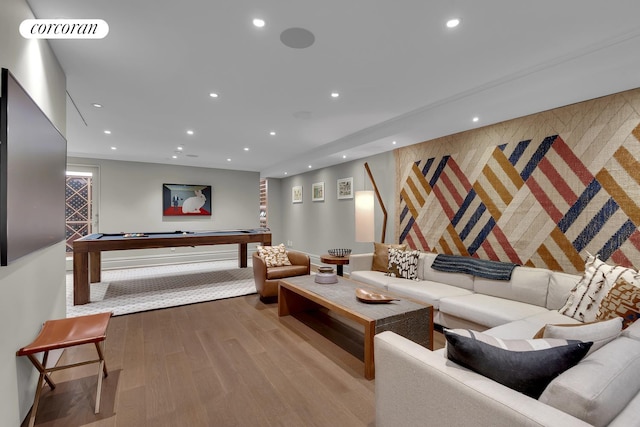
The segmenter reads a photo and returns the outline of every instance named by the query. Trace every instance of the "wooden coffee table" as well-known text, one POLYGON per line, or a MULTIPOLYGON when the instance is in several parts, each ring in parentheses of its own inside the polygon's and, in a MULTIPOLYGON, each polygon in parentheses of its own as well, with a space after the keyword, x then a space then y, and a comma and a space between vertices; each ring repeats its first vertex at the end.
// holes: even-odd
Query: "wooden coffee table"
POLYGON ((280 280, 278 299, 278 316, 284 316, 302 312, 317 310, 322 307, 364 326, 364 377, 372 380, 375 376, 374 353, 374 335, 384 331, 393 331, 429 349, 433 349, 433 306, 419 302, 352 280, 338 277, 338 284, 319 284, 314 282, 314 275, 293 277, 280 280), (400 299, 389 303, 367 304, 356 299, 355 291, 358 287, 392 296, 396 296, 400 299))

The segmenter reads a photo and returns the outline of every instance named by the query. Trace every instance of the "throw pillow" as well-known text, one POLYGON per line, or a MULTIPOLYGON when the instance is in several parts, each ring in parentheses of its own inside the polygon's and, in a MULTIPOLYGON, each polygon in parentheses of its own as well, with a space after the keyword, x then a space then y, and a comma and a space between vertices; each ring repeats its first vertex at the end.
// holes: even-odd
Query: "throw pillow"
POLYGON ((389 248, 389 254, 388 273, 386 273, 387 276, 405 278, 405 279, 418 280, 418 263, 420 252, 416 250, 412 251, 404 251, 394 248, 389 248))
POLYGON ((620 316, 623 320, 622 330, 627 327, 640 317, 640 288, 629 283, 624 278, 620 278, 613 286, 602 300, 597 316, 597 320, 609 319, 620 316))
POLYGON ((614 339, 618 337, 622 329, 622 318, 617 317, 607 320, 584 324, 571 324, 557 325, 549 324, 542 328, 533 338, 555 338, 571 340, 588 341, 594 342, 588 353, 589 354, 600 348, 614 339))
POLYGON ((458 364, 472 370, 497 382, 533 398, 537 399, 549 383, 560 374, 578 363, 587 353, 593 343, 571 340, 553 339, 504 340, 485 334, 468 330, 458 329, 451 330, 445 329, 444 333, 447 341, 447 357, 458 364))
POLYGON ((287 255, 285 245, 281 244, 276 246, 258 246, 257 249, 260 256, 265 262, 267 268, 281 266, 292 265, 287 255))
POLYGON ((616 267, 605 263, 596 256, 589 255, 585 263, 585 271, 581 279, 571 292, 565 304, 559 311, 560 313, 573 318, 582 322, 593 322, 597 315, 600 303, 607 291, 605 277, 616 267))
POLYGON ((389 254, 388 252, 391 247, 405 251, 406 247, 406 244, 393 244, 375 243, 374 241, 374 255, 372 265, 372 270, 386 273, 388 272, 389 254))

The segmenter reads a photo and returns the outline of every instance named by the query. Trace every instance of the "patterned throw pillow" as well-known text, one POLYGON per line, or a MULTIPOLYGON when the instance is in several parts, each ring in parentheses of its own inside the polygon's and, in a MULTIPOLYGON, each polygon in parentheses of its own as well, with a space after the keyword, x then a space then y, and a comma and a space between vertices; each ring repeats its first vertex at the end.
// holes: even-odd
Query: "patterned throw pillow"
POLYGON ((587 353, 593 343, 572 340, 558 339, 542 339, 504 340, 485 334, 473 331, 461 329, 444 329, 444 334, 447 341, 447 358, 462 366, 474 371, 497 382, 533 398, 537 399, 551 381, 563 372, 577 364, 587 353))
POLYGON ((372 263, 372 271, 378 271, 386 273, 388 272, 389 256, 389 249, 392 248, 398 249, 404 251, 406 248, 406 244, 390 244, 378 243, 374 242, 374 255, 372 263))
POLYGON ((585 270, 584 275, 571 292, 565 304, 559 311, 562 314, 583 322, 591 322, 595 321, 602 300, 609 291, 619 279, 623 278, 632 283, 638 284, 638 272, 634 269, 623 267, 610 265, 599 259, 597 255, 589 255, 585 264, 585 270))
POLYGON ((257 249, 260 256, 265 262, 267 268, 271 267, 284 266, 292 265, 288 258, 284 244, 281 244, 277 246, 258 246, 257 249))
POLYGON ((388 274, 386 273, 387 276, 404 278, 414 280, 418 280, 418 263, 420 252, 416 250, 412 251, 404 251, 390 247, 389 252, 388 274))
POLYGON ((629 283, 624 278, 620 278, 613 286, 602 300, 597 316, 598 320, 610 319, 617 317, 622 317, 623 321, 622 330, 627 327, 640 317, 640 288, 629 283))

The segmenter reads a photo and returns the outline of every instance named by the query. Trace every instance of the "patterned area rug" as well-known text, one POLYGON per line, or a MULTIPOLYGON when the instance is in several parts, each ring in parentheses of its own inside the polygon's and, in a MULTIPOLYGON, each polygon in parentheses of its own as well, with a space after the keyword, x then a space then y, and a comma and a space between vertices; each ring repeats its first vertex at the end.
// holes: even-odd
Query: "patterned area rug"
POLYGON ((115 315, 119 315, 208 301, 250 294, 256 292, 251 265, 247 268, 238 268, 236 260, 210 262, 102 271, 102 282, 91 284, 89 304, 73 306, 73 276, 71 272, 66 276, 67 306, 67 318, 108 311, 112 311, 115 315))

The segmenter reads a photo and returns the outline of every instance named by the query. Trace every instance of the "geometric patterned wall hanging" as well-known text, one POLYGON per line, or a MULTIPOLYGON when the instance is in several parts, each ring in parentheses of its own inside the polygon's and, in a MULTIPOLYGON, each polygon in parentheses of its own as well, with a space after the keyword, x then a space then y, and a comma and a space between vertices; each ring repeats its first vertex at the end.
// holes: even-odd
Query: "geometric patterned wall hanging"
POLYGON ((640 90, 633 90, 398 149, 395 153, 398 172, 396 218, 397 241, 414 249, 503 261, 573 273, 582 273, 587 252, 600 255, 600 259, 621 265, 640 267, 640 100, 640 90))

